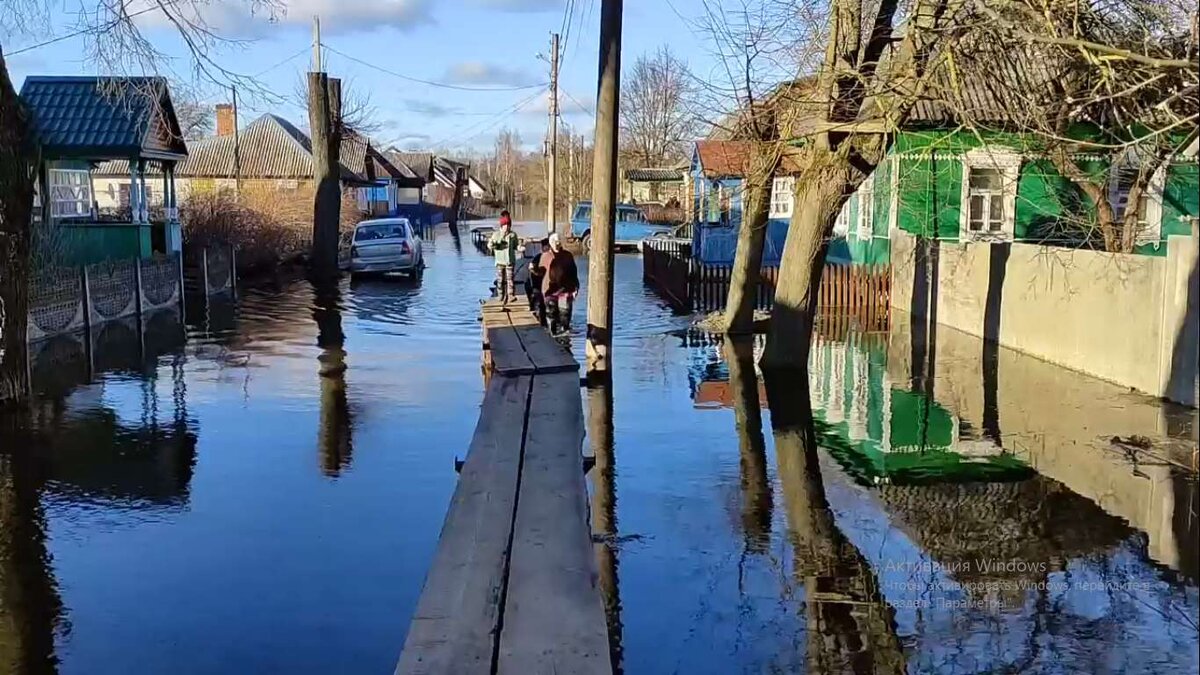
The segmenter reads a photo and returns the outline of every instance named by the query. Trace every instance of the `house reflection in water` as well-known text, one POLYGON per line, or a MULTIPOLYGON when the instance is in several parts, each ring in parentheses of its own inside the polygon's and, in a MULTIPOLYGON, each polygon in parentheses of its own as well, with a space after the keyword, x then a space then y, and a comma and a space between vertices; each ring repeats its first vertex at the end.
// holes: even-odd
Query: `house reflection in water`
MULTIPOLYGON (((836 613, 808 621, 830 644, 843 644, 850 633, 887 651, 889 624, 901 639, 909 672, 936 672, 956 664, 973 672, 1045 667, 1066 650, 1074 654, 1072 663, 1101 670, 1139 662, 1152 670, 1176 667, 1194 658, 1172 647, 1195 640, 1194 605, 1196 577, 1196 481, 1166 462, 1112 451, 1112 436, 1144 436, 1161 458, 1186 439, 1187 429, 1154 401, 1131 395, 1119 388, 1000 348, 988 372, 980 340, 940 328, 936 349, 915 349, 903 315, 888 334, 835 333, 827 329, 815 340, 808 379, 771 384, 811 400, 813 437, 827 458, 817 470, 800 433, 782 424, 772 404, 777 479, 795 551, 794 574, 805 585, 807 612, 828 613, 849 599, 858 604, 857 627, 839 638, 836 613), (1091 654, 1097 631, 1110 636, 1091 654), (820 506, 833 484, 829 507, 820 506)), ((756 374, 748 359, 736 364, 730 350, 689 334, 691 395, 696 408, 732 407, 740 436, 747 405, 757 408, 765 401, 746 385, 746 371, 756 374)), ((808 663, 813 667, 818 644, 810 634, 808 663)))

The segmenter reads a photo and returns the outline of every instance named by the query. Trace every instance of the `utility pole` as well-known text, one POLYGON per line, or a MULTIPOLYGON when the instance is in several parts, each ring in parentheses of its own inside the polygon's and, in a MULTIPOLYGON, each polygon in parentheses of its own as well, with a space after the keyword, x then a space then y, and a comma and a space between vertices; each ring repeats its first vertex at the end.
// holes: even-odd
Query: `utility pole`
POLYGON ((618 115, 620 82, 623 0, 602 0, 597 104, 593 155, 593 188, 589 262, 588 319, 586 346, 588 372, 603 373, 609 370, 612 339, 613 285, 617 173, 618 115))
MULTIPOLYGON (((336 278, 341 201, 340 170, 340 145, 342 132, 341 83, 338 78, 330 78, 321 70, 308 73, 308 111, 313 161, 314 209, 311 260, 314 276, 323 279, 336 278)), ((314 17, 314 65, 320 67, 320 41, 319 18, 314 17)))
POLYGON ((559 34, 553 33, 551 40, 550 72, 549 137, 548 193, 547 220, 547 233, 554 233, 557 228, 556 216, 557 178, 557 160, 558 95, 559 34))
POLYGON ((568 128, 567 134, 568 146, 568 179, 567 183, 568 199, 568 210, 572 209, 576 201, 575 160, 575 139, 573 129, 568 128))
POLYGON ((233 167, 235 182, 235 196, 240 199, 241 184, 240 147, 238 109, 237 91, 236 86, 231 85, 232 102, 233 122, 234 151, 233 156, 233 167))
POLYGON ((313 42, 312 47, 313 53, 312 58, 313 68, 313 72, 323 72, 323 67, 321 51, 321 44, 320 21, 319 16, 314 15, 313 22, 313 42))

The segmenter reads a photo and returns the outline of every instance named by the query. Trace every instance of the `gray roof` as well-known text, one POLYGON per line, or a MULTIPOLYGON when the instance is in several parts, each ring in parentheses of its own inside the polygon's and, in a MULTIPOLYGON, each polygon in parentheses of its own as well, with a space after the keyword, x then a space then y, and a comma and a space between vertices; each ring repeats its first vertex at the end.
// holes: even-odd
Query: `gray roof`
POLYGON ((433 179, 433 169, 434 157, 433 153, 411 152, 400 151, 393 148, 388 151, 388 155, 394 162, 398 160, 412 170, 416 176, 424 179, 428 181, 433 179))
POLYGON ((106 159, 119 157, 179 160, 188 154, 165 79, 158 77, 59 77, 38 76, 26 78, 20 96, 30 111, 43 154, 46 158, 106 159))
POLYGON ((682 181, 684 177, 684 172, 677 168, 633 168, 625 171, 625 179, 636 182, 665 182, 682 181))
MULTIPOLYGON (((240 173, 243 178, 307 179, 313 176, 311 141, 307 135, 289 121, 274 114, 264 114, 239 131, 240 173)), ((234 178, 234 136, 213 136, 192 143, 191 155, 176 168, 176 177, 203 178, 234 178)), ((369 183, 374 177, 385 178, 392 174, 402 175, 398 170, 369 150, 369 141, 356 134, 350 134, 341 144, 342 181, 350 183, 369 183), (368 153, 371 158, 368 172, 368 153)), ((95 173, 99 175, 129 175, 128 161, 108 161, 97 166, 95 173)))

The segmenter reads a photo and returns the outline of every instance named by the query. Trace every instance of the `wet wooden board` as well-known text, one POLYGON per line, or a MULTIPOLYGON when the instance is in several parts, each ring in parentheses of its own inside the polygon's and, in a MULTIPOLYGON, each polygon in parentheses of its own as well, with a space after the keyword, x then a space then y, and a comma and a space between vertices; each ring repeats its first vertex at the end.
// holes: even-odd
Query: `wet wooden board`
POLYGON ((582 405, 577 374, 559 373, 534 376, 517 513, 514 525, 509 577, 497 672, 503 675, 536 675, 561 673, 609 675, 612 671, 605 614, 596 580, 594 555, 587 516, 586 491, 581 462, 583 431, 582 405))
POLYGON ((486 391, 480 417, 442 529, 437 548, 396 669, 396 675, 439 674, 490 674, 501 613, 523 440, 523 424, 531 382, 529 377, 493 378, 486 391))
POLYGON ((492 367, 496 373, 504 376, 529 375, 536 373, 536 369, 525 349, 515 330, 510 326, 487 327, 487 342, 491 356, 492 367))
POLYGON ((533 364, 537 373, 552 373, 573 371, 578 371, 580 364, 542 327, 534 320, 532 325, 515 326, 514 329, 522 343, 529 359, 533 364))

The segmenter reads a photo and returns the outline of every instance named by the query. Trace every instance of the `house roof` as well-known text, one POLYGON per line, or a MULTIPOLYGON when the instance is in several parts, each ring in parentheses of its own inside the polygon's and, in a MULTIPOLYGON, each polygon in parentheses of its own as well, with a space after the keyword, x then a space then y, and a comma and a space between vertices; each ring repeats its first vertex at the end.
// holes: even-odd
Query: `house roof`
MULTIPOLYGON (((743 177, 748 173, 753 144, 749 141, 713 140, 702 140, 695 143, 695 152, 704 175, 709 178, 736 177, 743 177)), ((799 173, 799 169, 791 158, 784 156, 781 160, 779 172, 785 174, 799 173)))
POLYGON ((666 182, 683 181, 684 173, 680 168, 633 168, 625 171, 625 179, 635 182, 666 182))
POLYGON ((44 157, 89 159, 134 158, 181 161, 188 153, 165 79, 158 77, 80 77, 37 76, 26 78, 20 96, 30 111, 44 157))
MULTIPOLYGON (((308 179, 313 175, 312 143, 308 135, 284 118, 271 114, 264 114, 239 131, 237 140, 241 178, 308 179)), ((175 169, 176 177, 201 178, 235 178, 234 161, 235 139, 233 135, 209 137, 193 143, 191 155, 175 169)), ((369 141, 357 134, 351 134, 343 139, 340 152, 341 180, 346 183, 363 184, 401 172, 370 148, 369 141)), ((108 161, 100 164, 94 172, 98 175, 129 175, 128 161, 108 161)))
POLYGON ((432 169, 435 156, 431 153, 413 152, 405 152, 392 148, 387 153, 392 160, 394 164, 397 160, 411 169, 416 176, 430 182, 433 178, 432 169))

